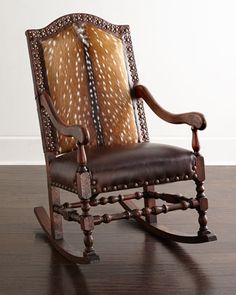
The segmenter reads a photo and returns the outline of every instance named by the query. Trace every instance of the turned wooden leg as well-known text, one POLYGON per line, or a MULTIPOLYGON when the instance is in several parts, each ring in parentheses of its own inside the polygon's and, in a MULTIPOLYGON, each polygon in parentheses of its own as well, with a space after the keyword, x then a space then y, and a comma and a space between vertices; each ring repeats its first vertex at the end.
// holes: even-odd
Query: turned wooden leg
POLYGON ((196 187, 197 195, 196 197, 199 201, 199 208, 197 209, 199 216, 198 220, 200 227, 198 233, 199 236, 208 234, 211 232, 208 230, 207 223, 207 218, 206 214, 208 207, 208 200, 205 195, 204 190, 203 181, 196 180, 195 183, 196 183, 196 187))
MULTIPOLYGON (((145 208, 151 208, 155 206, 156 206, 156 200, 153 198, 144 198, 144 204, 145 208)), ((152 214, 150 214, 145 217, 147 223, 148 222, 150 224, 157 223, 157 216, 152 214)), ((154 192, 155 190, 155 186, 153 185, 149 185, 151 186, 145 186, 144 188, 144 192, 151 191, 149 192, 154 192)))
POLYGON ((82 231, 83 229, 84 237, 84 243, 85 245, 84 256, 90 256, 95 255, 95 252, 93 246, 93 242, 92 231, 94 228, 94 223, 93 216, 90 215, 89 212, 90 209, 89 200, 82 200, 81 202, 82 204, 81 208, 82 210, 81 220, 80 222, 82 231))
POLYGON ((62 217, 61 215, 54 212, 53 211, 53 206, 56 205, 60 204, 60 189, 49 184, 48 189, 49 207, 50 213, 51 231, 53 238, 57 240, 63 239, 63 232, 62 221, 62 217))

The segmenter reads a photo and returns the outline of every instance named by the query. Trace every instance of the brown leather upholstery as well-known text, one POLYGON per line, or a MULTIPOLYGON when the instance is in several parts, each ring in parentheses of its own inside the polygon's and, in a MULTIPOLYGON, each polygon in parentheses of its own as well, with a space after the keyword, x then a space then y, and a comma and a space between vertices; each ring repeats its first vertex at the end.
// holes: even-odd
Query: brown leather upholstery
MULTIPOLYGON (((159 144, 149 143, 139 143, 124 146, 91 148, 87 149, 88 165, 91 175, 91 182, 93 193, 97 193, 119 189, 129 188, 142 186, 146 184, 155 184, 178 180, 191 179, 194 173, 195 159, 193 152, 177 147, 159 144)), ((59 156, 50 163, 51 179, 54 185, 71 190, 76 190, 75 179, 77 167, 76 158, 76 151, 59 156)))

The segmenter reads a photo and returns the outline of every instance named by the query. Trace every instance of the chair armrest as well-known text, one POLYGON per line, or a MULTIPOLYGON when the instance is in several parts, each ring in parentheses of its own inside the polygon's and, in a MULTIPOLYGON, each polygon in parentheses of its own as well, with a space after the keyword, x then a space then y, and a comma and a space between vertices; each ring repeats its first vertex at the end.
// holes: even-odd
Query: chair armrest
POLYGON ((184 123, 189 125, 193 127, 192 128, 200 130, 204 130, 205 129, 207 124, 204 115, 200 113, 196 112, 185 113, 179 114, 174 114, 167 111, 160 106, 155 100, 151 94, 145 86, 139 85, 135 85, 134 88, 135 96, 138 98, 143 98, 145 101, 157 116, 158 116, 162 119, 170 123, 177 124, 182 124, 184 123))
POLYGON ((73 125, 69 126, 64 124, 57 114, 50 97, 45 90, 40 96, 40 102, 41 106, 43 106, 48 114, 51 121, 53 125, 59 133, 69 137, 74 137, 76 140, 78 144, 86 145, 89 141, 89 133, 87 129, 79 125, 73 125))

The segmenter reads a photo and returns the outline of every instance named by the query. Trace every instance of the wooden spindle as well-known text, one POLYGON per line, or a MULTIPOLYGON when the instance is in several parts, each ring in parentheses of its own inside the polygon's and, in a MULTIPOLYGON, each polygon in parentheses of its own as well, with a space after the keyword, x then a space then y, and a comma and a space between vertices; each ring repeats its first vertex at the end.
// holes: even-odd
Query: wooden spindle
POLYGON ((192 144, 193 152, 194 150, 195 154, 199 154, 200 149, 200 145, 198 137, 197 130, 196 128, 192 127, 192 144))
POLYGON ((94 228, 94 220, 93 216, 90 215, 89 212, 90 209, 89 200, 84 200, 83 199, 81 208, 82 210, 82 214, 80 220, 81 229, 83 230, 84 236, 84 243, 85 245, 84 256, 90 255, 94 255, 95 253, 93 246, 93 242, 92 231, 94 228))
POLYGON ((78 171, 79 172, 81 173, 89 171, 88 170, 88 169, 86 165, 87 165, 87 158, 85 150, 85 146, 82 144, 77 143, 77 148, 78 146, 77 153, 77 163, 79 164, 78 171))
POLYGON ((207 218, 206 214, 208 207, 208 200, 205 195, 204 190, 203 181, 196 180, 195 182, 196 182, 197 200, 199 201, 199 205, 197 208, 197 209, 199 216, 198 221, 200 226, 199 228, 198 235, 205 235, 210 233, 207 226, 207 218))

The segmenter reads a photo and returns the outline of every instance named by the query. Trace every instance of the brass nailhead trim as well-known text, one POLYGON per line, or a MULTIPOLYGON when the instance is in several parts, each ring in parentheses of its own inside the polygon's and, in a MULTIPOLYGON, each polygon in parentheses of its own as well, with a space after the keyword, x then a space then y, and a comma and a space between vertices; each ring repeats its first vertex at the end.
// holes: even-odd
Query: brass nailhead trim
POLYGON ((198 177, 199 176, 195 173, 193 176, 193 179, 197 179, 198 177))
MULTIPOLYGON (((167 178, 162 180, 162 182, 167 183, 171 182, 172 181, 180 181, 182 179, 188 180, 189 179, 189 175, 185 174, 187 175, 181 176, 183 177, 177 176, 176 176, 171 179, 167 177, 167 178)), ((153 181, 154 184, 159 184, 161 181, 159 179, 155 179, 157 180, 153 181)), ((121 184, 121 188, 126 189, 128 188, 128 185, 126 184, 122 185, 121 184)), ((109 191, 107 187, 106 186, 102 188, 102 191, 105 192, 109 191)), ((150 184, 152 182, 146 180, 144 183, 146 186, 150 184)), ((193 179, 197 179, 197 175, 196 173, 192 175, 193 179)), ((139 183, 137 182, 135 182, 134 185, 134 187, 139 187, 139 183)), ((113 190, 118 190, 118 186, 116 185, 114 185, 113 188, 113 190)), ((93 185, 97 184, 97 181, 93 179, 92 182, 93 185)), ((93 193, 96 193, 98 189, 94 188, 92 190, 93 193)), ((76 191, 66 187, 64 187, 65 189, 76 192, 76 191)))
POLYGON ((120 195, 119 198, 120 201, 123 201, 124 200, 124 196, 122 195, 120 195))
POLYGON ((143 197, 143 194, 140 192, 136 192, 135 194, 137 199, 139 199, 143 197))

